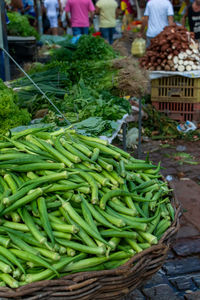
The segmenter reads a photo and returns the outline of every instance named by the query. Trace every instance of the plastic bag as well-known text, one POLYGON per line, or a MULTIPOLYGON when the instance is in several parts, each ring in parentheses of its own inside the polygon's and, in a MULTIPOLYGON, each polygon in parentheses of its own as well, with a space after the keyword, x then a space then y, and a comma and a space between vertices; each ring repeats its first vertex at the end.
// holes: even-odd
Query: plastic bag
POLYGON ((77 44, 81 36, 81 34, 78 35, 73 37, 72 36, 71 43, 75 45, 76 44, 77 44))
POLYGON ((142 38, 137 38, 133 41, 132 46, 132 47, 131 51, 132 55, 139 57, 141 57, 145 54, 146 46, 146 41, 142 38))
POLYGON ((126 144, 127 148, 134 148, 135 144, 136 146, 138 142, 139 130, 136 128, 132 128, 127 132, 126 139, 126 144))

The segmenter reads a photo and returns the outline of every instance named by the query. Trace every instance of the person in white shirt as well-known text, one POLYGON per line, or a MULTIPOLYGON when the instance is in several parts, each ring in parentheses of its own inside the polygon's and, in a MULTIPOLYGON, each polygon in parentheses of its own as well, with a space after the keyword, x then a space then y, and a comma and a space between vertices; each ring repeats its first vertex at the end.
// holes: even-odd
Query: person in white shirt
POLYGON ((48 19, 49 19, 51 31, 53 35, 58 35, 58 19, 59 11, 61 11, 61 7, 60 0, 44 0, 44 6, 46 10, 46 14, 48 19))
POLYGON ((172 3, 168 0, 151 0, 147 2, 146 9, 145 8, 144 16, 140 33, 138 36, 140 37, 144 36, 144 34, 146 26, 147 26, 147 30, 146 35, 147 41, 146 46, 148 47, 150 44, 150 40, 159 34, 164 28, 165 27, 169 25, 173 25, 173 17, 174 13, 172 3))

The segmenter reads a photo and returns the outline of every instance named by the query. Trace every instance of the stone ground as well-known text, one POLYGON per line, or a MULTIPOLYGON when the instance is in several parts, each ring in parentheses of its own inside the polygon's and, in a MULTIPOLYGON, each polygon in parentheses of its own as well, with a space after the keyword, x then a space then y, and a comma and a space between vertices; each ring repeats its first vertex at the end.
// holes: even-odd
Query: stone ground
POLYGON ((177 197, 181 203, 183 214, 181 218, 181 227, 177 235, 176 240, 171 249, 168 255, 168 259, 160 270, 141 288, 134 291, 122 300, 174 300, 178 299, 195 300, 200 299, 200 165, 192 165, 185 163, 181 165, 179 159, 175 156, 170 156, 181 150, 192 155, 195 161, 200 161, 200 142, 187 142, 181 141, 177 143, 168 145, 158 142, 151 142, 142 145, 142 155, 144 158, 149 150, 151 161, 157 163, 162 160, 162 172, 164 176, 171 175, 173 179, 172 181, 177 197))

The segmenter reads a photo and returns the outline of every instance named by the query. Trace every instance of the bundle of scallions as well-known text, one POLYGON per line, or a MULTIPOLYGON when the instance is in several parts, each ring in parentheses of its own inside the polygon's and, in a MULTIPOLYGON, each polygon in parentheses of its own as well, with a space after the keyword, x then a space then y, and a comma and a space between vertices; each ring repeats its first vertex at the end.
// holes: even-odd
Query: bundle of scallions
MULTIPOLYGON (((39 87, 46 95, 56 102, 56 100, 61 101, 59 100, 63 99, 67 91, 65 87, 68 81, 68 75, 63 72, 59 72, 57 68, 50 68, 50 69, 38 72, 30 75, 31 78, 39 87)), ((47 103, 44 98, 41 94, 39 90, 35 87, 29 79, 24 77, 12 81, 9 83, 12 88, 17 91, 18 95, 18 103, 17 103, 20 107, 24 107, 28 108, 31 113, 36 111, 40 108, 44 107, 45 103, 47 108, 48 107, 47 103)))

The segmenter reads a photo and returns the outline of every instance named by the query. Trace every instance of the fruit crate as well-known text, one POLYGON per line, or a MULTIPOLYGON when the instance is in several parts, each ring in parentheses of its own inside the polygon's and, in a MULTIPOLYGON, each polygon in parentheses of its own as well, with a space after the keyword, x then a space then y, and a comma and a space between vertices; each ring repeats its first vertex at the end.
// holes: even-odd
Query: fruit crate
POLYGON ((172 119, 180 122, 184 122, 188 120, 191 121, 200 121, 200 103, 172 102, 168 102, 164 101, 162 102, 156 101, 151 104, 160 112, 165 113, 168 117, 172 119))
POLYGON ((169 77, 164 77, 157 79, 152 80, 151 83, 151 101, 154 102, 174 102, 179 103, 177 102, 184 103, 200 103, 200 78, 190 78, 182 76, 171 76, 169 77))

